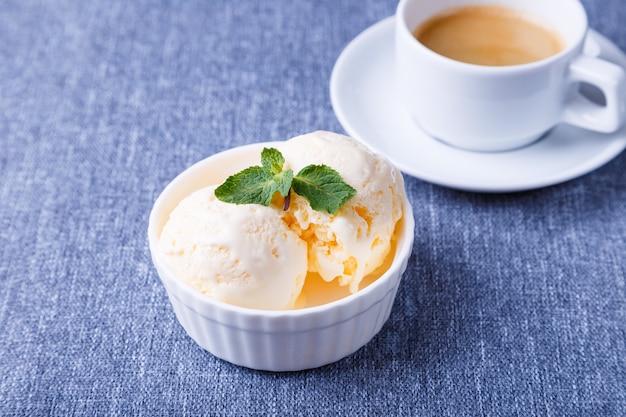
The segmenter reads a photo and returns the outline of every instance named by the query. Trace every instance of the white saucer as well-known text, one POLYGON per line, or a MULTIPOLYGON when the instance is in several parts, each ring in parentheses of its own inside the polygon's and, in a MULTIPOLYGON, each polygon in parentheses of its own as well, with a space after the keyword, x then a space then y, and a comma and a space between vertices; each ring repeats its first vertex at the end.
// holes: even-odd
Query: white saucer
MULTIPOLYGON (((349 43, 336 62, 330 80, 331 100, 336 116, 348 134, 386 156, 407 174, 429 182, 457 189, 484 192, 509 192, 533 189, 560 183, 585 174, 603 165, 621 153, 626 146, 626 126, 616 133, 608 135, 588 131, 566 125, 559 125, 537 142, 523 148, 508 152, 486 153, 465 151, 446 145, 423 132, 396 99, 394 79, 394 18, 390 17, 368 28, 349 43)), ((590 31, 585 49, 588 54, 596 55, 626 67, 626 56, 606 38, 594 31, 590 31)))

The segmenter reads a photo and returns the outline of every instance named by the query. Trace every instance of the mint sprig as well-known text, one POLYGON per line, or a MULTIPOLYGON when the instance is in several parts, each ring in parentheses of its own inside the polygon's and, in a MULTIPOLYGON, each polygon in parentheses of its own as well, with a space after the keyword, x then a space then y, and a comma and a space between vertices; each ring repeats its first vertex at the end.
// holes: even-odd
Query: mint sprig
POLYGON ((249 167, 227 178, 224 183, 215 189, 215 194, 218 199, 227 203, 244 204, 260 204, 266 206, 270 205, 274 196, 277 192, 284 198, 283 209, 288 210, 292 191, 305 198, 314 210, 334 214, 349 200, 356 194, 356 190, 344 181, 337 171, 326 165, 308 165, 295 175, 291 169, 283 170, 285 160, 282 154, 276 148, 263 148, 261 155, 261 166, 255 166, 249 167))

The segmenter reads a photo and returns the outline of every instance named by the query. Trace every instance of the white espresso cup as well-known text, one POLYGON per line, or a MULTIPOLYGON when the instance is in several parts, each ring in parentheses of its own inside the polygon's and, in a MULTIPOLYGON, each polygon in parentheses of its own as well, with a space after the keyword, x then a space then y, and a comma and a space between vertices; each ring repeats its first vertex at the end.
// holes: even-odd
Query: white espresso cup
POLYGON ((583 47, 588 28, 587 14, 579 0, 400 0, 397 8, 395 43, 397 88, 401 100, 413 118, 429 135, 453 146, 473 151, 500 151, 514 149, 534 142, 560 122, 599 132, 610 133, 619 129, 623 123, 626 111, 626 76, 621 66, 583 54, 583 47), (562 39, 563 47, 560 52, 538 61, 518 65, 492 66, 471 64, 451 59, 432 51, 417 40, 413 33, 416 28, 433 16, 456 8, 479 5, 497 5, 517 10, 545 23, 562 39), (594 103, 579 92, 581 83, 593 85, 603 93, 605 105, 594 103))

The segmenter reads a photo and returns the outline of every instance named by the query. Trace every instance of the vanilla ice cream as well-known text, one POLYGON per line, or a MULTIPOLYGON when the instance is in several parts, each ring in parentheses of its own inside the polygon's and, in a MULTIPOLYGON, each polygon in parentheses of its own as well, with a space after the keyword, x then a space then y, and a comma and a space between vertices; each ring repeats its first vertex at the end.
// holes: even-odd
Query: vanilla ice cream
POLYGON ((224 302, 245 307, 263 309, 286 309, 293 308, 302 288, 307 271, 307 244, 286 226, 275 208, 258 205, 238 205, 221 202, 214 195, 215 185, 199 190, 182 200, 172 212, 160 235, 159 250, 165 257, 174 274, 205 295, 224 302))
POLYGON ((296 137, 285 142, 278 147, 285 158, 285 168, 292 168, 295 174, 308 164, 325 164, 339 172, 344 181, 356 189, 357 193, 334 215, 312 210, 305 199, 297 195, 292 197, 290 210, 282 214, 291 229, 308 243, 308 271, 317 273, 326 281, 339 280, 340 285, 349 285, 350 292, 356 292, 362 279, 383 263, 391 248, 391 240, 397 223, 403 216, 402 206, 405 198, 404 183, 401 173, 385 158, 374 153, 354 139, 330 132, 319 131, 296 137))
POLYGON ((307 165, 327 165, 339 173, 344 181, 356 190, 356 194, 334 214, 313 210, 305 198, 292 191, 288 210, 283 210, 282 204, 263 205, 226 203, 216 199, 214 186, 202 189, 182 200, 172 213, 160 236, 159 250, 176 275, 207 296, 239 306, 263 309, 287 309, 295 306, 308 272, 318 274, 326 283, 334 280, 354 294, 364 278, 383 264, 390 253, 396 224, 402 218, 405 195, 402 175, 390 162, 351 138, 329 132, 319 131, 290 139, 275 146, 285 158, 284 169, 292 169, 295 175, 307 165))

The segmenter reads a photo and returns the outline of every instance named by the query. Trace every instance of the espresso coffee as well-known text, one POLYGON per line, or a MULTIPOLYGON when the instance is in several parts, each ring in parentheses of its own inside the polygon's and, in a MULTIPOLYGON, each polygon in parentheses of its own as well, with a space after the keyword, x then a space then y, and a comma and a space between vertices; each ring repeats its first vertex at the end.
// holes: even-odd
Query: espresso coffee
POLYGON ((558 33, 539 23, 537 19, 522 12, 506 7, 490 6, 469 6, 452 9, 434 16, 417 27, 413 33, 417 40, 430 49, 446 57, 466 63, 489 66, 504 66, 524 64, 540 60, 556 54, 565 47, 558 33))

